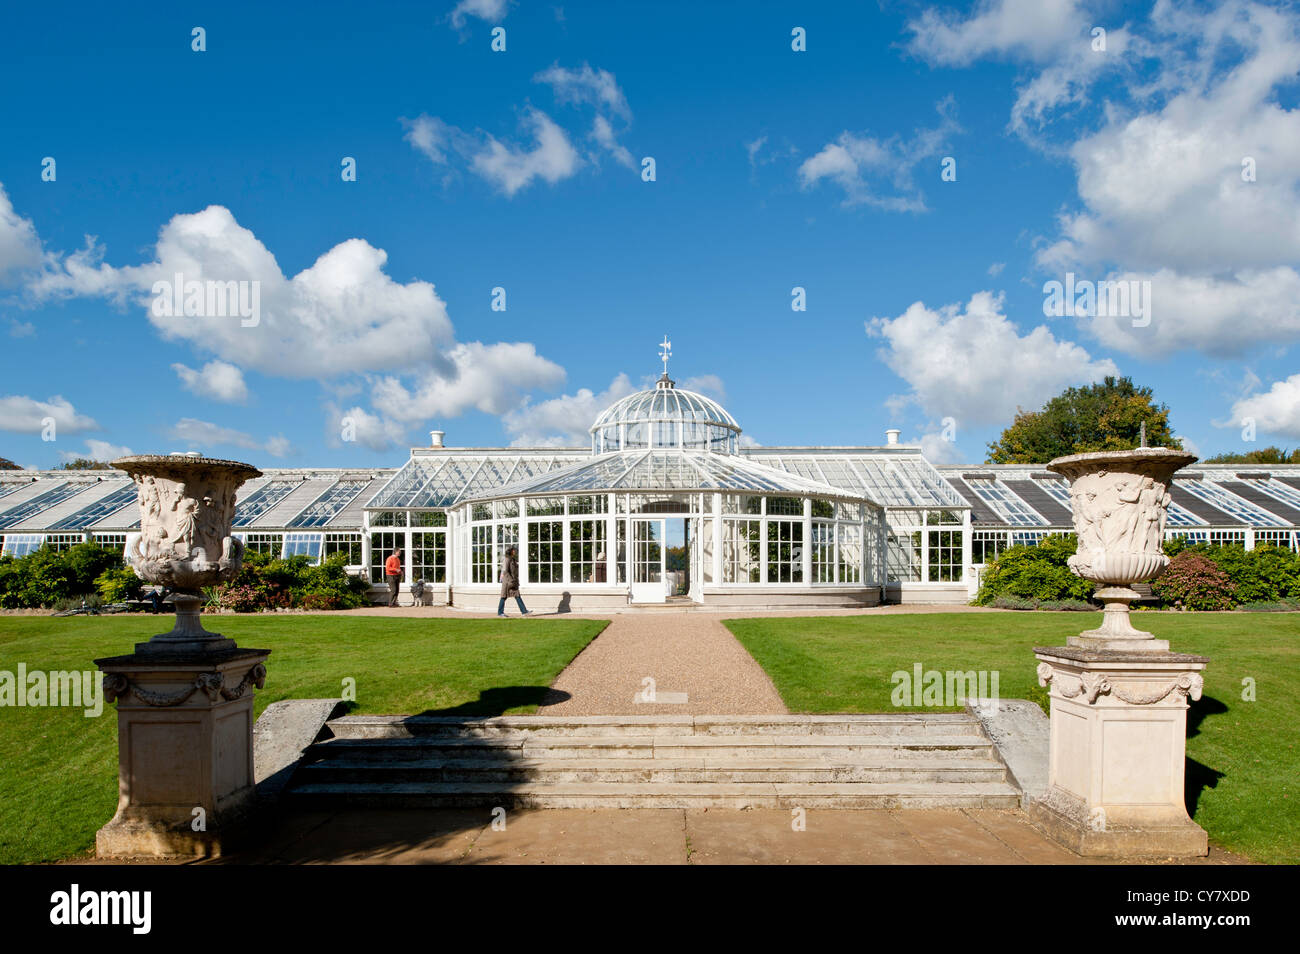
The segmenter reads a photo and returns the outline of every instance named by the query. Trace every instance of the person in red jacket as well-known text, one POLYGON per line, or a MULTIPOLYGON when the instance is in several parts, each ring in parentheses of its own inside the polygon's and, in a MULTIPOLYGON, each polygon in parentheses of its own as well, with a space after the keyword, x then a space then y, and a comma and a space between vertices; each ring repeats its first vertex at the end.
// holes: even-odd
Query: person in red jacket
POLYGON ((402 578, 402 566, 400 549, 395 548, 385 561, 385 572, 390 594, 388 607, 397 607, 400 583, 402 578))

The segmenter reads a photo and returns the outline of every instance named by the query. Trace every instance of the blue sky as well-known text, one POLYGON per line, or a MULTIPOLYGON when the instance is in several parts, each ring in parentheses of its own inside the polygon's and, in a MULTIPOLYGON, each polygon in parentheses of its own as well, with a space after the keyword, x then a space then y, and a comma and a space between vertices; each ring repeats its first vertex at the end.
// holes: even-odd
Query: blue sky
POLYGON ((1295 80, 1300 69, 1300 12, 1253 3, 1137 4, 991 0, 968 5, 755 3, 545 3, 469 0, 440 4, 135 4, 128 10, 60 3, 14 8, 0 44, 0 292, 0 456, 43 468, 73 456, 194 449, 271 466, 395 465, 436 426, 456 445, 580 443, 599 408, 658 374, 657 342, 671 336, 673 377, 721 399, 753 440, 765 444, 872 444, 893 426, 940 461, 977 461, 1018 406, 1035 407, 1064 388, 1115 372, 1130 375, 1171 406, 1176 431, 1203 453, 1300 442, 1300 154, 1295 80), (155 315, 155 282, 180 272, 186 280, 258 282, 259 318, 155 315), (1150 315, 1044 316, 1044 282, 1076 279, 1150 282, 1150 315), (806 289, 807 311, 791 310, 794 287, 806 289), (356 181, 342 180, 343 157, 356 159, 356 181), (491 50, 493 28, 505 29, 505 52, 491 50), (792 50, 793 28, 806 30, 806 51, 792 50), (943 159, 955 159, 956 181, 942 181, 943 159), (203 27, 206 50, 192 50, 192 28, 203 27), (495 287, 505 289, 506 310, 491 309, 495 287))

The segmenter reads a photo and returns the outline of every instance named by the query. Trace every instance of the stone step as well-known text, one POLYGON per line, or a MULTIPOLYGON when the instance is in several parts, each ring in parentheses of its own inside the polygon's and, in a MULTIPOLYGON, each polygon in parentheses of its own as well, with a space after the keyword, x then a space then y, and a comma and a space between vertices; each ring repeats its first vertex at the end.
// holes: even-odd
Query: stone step
POLYGON ((675 716, 599 716, 593 717, 509 716, 477 718, 438 716, 365 715, 340 717, 327 723, 335 739, 514 736, 523 733, 538 736, 648 736, 821 734, 862 736, 869 735, 982 735, 977 721, 964 713, 894 713, 863 715, 675 716))
POLYGON ((907 782, 940 784, 1005 781, 1005 767, 997 761, 976 759, 908 760, 885 759, 849 764, 811 762, 806 760, 761 760, 698 758, 668 759, 546 759, 511 762, 486 759, 415 759, 398 762, 379 762, 341 758, 319 761, 303 767, 300 780, 309 784, 337 783, 488 782, 606 783, 643 782, 656 784, 682 782, 705 783, 862 783, 907 782))
POLYGON ((939 758, 993 759, 993 746, 987 739, 968 735, 927 737, 822 735, 684 736, 647 737, 623 736, 534 736, 527 733, 489 737, 450 738, 424 737, 400 738, 335 739, 313 745, 305 759, 311 761, 344 758, 380 763, 418 759, 469 759, 515 760, 561 758, 620 759, 674 759, 700 757, 723 759, 787 759, 852 762, 865 758, 904 760, 939 758))
POLYGON ((298 784, 288 797, 301 805, 319 808, 363 807, 422 808, 470 806, 532 808, 666 808, 795 809, 1018 808, 1019 792, 1005 781, 952 783, 947 785, 891 783, 816 784, 790 783, 557 783, 385 782, 298 784))

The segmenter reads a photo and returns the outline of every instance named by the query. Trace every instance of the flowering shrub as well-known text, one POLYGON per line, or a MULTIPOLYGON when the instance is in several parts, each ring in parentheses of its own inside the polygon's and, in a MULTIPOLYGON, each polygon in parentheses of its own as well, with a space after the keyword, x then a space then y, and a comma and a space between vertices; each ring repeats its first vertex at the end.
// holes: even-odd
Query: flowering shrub
POLYGON ((1163 573, 1152 582, 1152 591, 1164 602, 1193 610, 1230 610, 1236 605, 1237 588, 1218 564, 1196 550, 1186 550, 1177 554, 1163 573))
POLYGON ((317 566, 311 566, 308 557, 300 555, 281 560, 256 553, 246 553, 240 574, 234 581, 220 588, 219 597, 222 608, 237 612, 251 612, 286 608, 321 609, 346 609, 369 605, 369 585, 362 579, 348 575, 345 569, 346 554, 334 554, 317 566))

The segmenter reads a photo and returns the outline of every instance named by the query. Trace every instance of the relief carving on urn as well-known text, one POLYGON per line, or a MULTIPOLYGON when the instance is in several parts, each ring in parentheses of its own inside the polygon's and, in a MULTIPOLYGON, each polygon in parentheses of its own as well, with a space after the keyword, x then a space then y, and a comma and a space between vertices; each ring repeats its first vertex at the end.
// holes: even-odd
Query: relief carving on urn
POLYGON ((235 579, 242 565, 243 543, 230 534, 236 506, 236 490, 244 481, 262 475, 254 466, 238 462, 179 454, 175 455, 141 455, 118 459, 112 464, 130 475, 137 485, 140 511, 140 535, 129 548, 125 559, 144 581, 171 587, 178 617, 174 630, 137 647, 141 651, 190 651, 234 648, 234 642, 203 630, 198 618, 201 588, 235 579))
POLYGON ((1103 626, 1070 638, 1069 644, 1098 649, 1165 651, 1169 643, 1132 627, 1129 616, 1129 602, 1140 597, 1131 584, 1152 580, 1170 563, 1162 548, 1170 495, 1168 489, 1174 472, 1198 459, 1175 449, 1144 447, 1129 451, 1095 452, 1056 458, 1047 469, 1069 478, 1074 527, 1078 539, 1077 553, 1067 562, 1074 573, 1100 585, 1094 596, 1104 604, 1103 626))

